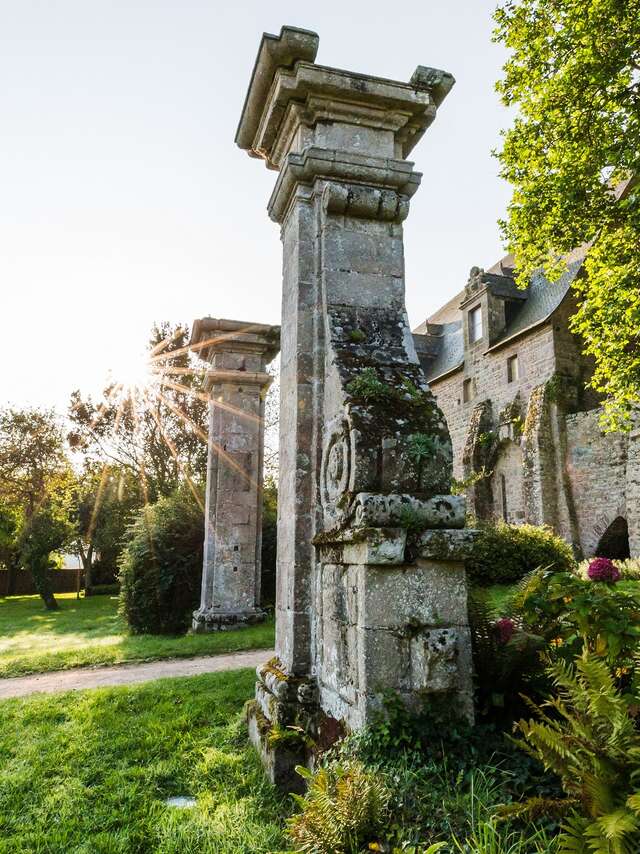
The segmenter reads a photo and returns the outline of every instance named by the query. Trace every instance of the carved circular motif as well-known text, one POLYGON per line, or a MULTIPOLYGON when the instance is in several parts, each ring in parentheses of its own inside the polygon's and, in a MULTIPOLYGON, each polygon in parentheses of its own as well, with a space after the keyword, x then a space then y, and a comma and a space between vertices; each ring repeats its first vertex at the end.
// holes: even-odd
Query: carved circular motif
POLYGON ((325 506, 338 500, 346 491, 349 483, 350 465, 350 442, 346 424, 342 424, 332 429, 325 444, 322 465, 322 476, 321 481, 323 502, 325 506))

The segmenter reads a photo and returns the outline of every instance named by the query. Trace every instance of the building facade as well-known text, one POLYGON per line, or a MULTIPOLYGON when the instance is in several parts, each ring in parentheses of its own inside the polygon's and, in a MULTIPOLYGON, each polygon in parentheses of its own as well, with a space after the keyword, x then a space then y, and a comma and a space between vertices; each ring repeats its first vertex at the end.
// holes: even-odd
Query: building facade
POLYGON ((583 254, 576 252, 569 258, 567 272, 554 284, 537 275, 526 290, 517 289, 511 255, 486 271, 473 267, 465 288, 414 331, 414 340, 425 374, 449 425, 454 453, 454 476, 466 486, 470 510, 480 519, 500 518, 510 523, 548 524, 573 545, 578 555, 600 555, 618 558, 640 555, 640 430, 625 434, 604 433, 600 427, 600 401, 587 386, 592 368, 568 322, 576 307, 571 283, 583 273, 583 254))

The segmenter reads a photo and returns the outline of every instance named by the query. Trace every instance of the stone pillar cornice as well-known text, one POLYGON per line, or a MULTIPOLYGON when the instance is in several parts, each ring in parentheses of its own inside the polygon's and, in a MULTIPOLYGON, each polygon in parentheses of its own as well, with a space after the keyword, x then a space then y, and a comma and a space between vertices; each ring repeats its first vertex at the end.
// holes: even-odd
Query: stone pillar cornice
POLYGON ((320 124, 338 123, 379 130, 389 130, 393 135, 394 157, 406 158, 436 116, 436 110, 455 82, 450 73, 419 65, 408 83, 396 81, 315 64, 318 42, 317 34, 284 26, 279 36, 264 34, 259 50, 236 136, 236 143, 253 156, 262 157, 269 168, 279 169, 290 150, 304 147, 300 138, 300 128, 313 128, 320 124))
POLYGON ((267 389, 271 384, 273 380, 273 376, 266 372, 256 372, 237 370, 223 370, 207 371, 204 382, 204 387, 206 391, 211 391, 215 385, 227 384, 247 386, 258 386, 260 390, 267 389))
POLYGON ((223 353, 244 353, 263 357, 267 363, 273 360, 280 350, 280 326, 206 317, 194 322, 189 347, 195 353, 202 359, 212 364, 216 355, 223 353))

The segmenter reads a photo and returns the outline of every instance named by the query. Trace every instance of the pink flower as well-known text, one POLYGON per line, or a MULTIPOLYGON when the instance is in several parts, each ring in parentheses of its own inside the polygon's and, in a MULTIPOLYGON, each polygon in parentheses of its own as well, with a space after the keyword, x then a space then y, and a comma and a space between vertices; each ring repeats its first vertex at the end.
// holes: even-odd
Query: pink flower
POLYGON ((590 580, 602 582, 616 582, 620 580, 621 574, 619 570, 609 558, 595 558, 590 563, 587 570, 587 574, 590 580))
POLYGON ((498 639, 501 644, 507 644, 515 632, 516 628, 514 622, 508 618, 502 618, 496 621, 495 625, 498 635, 498 639))

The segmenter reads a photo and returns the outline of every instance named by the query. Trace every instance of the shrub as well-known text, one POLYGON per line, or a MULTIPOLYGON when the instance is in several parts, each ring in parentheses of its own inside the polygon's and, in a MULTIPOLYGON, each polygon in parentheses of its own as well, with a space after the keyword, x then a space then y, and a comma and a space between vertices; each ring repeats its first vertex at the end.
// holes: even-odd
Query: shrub
POLYGON ((530 630, 543 636, 549 645, 550 658, 560 657, 570 661, 586 649, 603 657, 610 667, 620 668, 631 667, 640 642, 640 594, 624 589, 613 581, 585 580, 572 573, 538 570, 523 581, 513 599, 513 609, 530 630))
MULTIPOLYGON (((640 579, 640 559, 634 558, 622 560, 615 560, 615 565, 620 573, 623 580, 636 580, 640 579)), ((593 558, 581 561, 577 567, 576 572, 580 577, 587 578, 589 567, 594 560, 593 558)))
POLYGON ((120 565, 120 596, 121 610, 133 633, 179 634, 186 631, 190 623, 191 613, 199 602, 201 579, 204 530, 203 513, 188 490, 180 489, 171 495, 141 510, 131 527, 129 540, 122 554, 120 565))
MULTIPOLYGON (((605 663, 586 651, 574 666, 558 661, 550 670, 558 694, 536 709, 538 720, 520 721, 518 727, 525 737, 524 748, 560 776, 567 797, 567 818, 562 828, 560 852, 615 852, 619 854, 636 854, 640 848, 640 738, 632 714, 638 698, 623 695, 617 690, 614 679, 605 663)), ((526 803, 511 808, 508 812, 526 815, 530 805, 526 803)))
POLYGON ((298 768, 298 772, 308 780, 308 791, 304 797, 294 796, 301 811, 288 820, 289 833, 298 850, 310 854, 357 854, 376 841, 385 824, 389 792, 377 775, 355 760, 344 764, 332 763, 320 768, 313 774, 306 769, 298 768))
POLYGON ((472 553, 466 564, 468 575, 476 584, 485 585, 517 581, 538 567, 553 568, 559 571, 568 571, 576 567, 571 547, 546 526, 521 525, 517 526, 500 522, 496 524, 481 524, 472 553))

